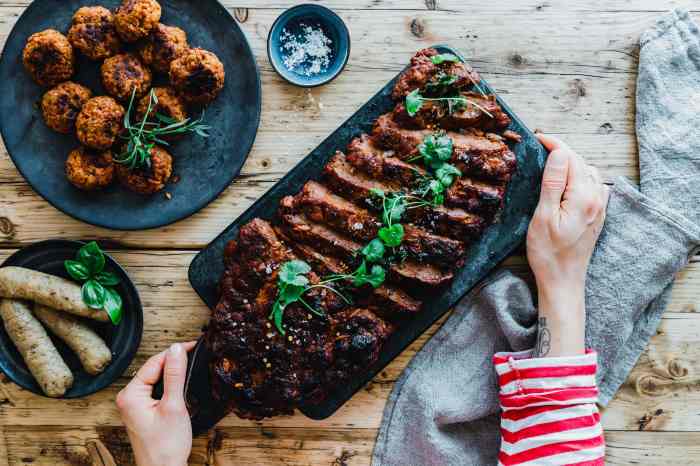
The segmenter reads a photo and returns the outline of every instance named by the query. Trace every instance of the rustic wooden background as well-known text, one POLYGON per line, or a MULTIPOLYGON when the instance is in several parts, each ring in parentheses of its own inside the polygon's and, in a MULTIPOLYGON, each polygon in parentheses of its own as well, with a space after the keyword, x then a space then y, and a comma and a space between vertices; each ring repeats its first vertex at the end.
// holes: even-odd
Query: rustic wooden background
MULTIPOLYGON (((700 19, 700 2, 649 0, 540 0, 496 1, 451 0, 340 0, 320 2, 338 11, 352 32, 352 53, 346 71, 328 86, 308 91, 287 85, 270 69, 264 45, 268 28, 281 11, 296 2, 283 0, 224 0, 245 31, 258 60, 263 82, 263 115, 257 141, 240 177, 210 206, 189 219, 159 230, 124 233, 95 228, 71 219, 37 196, 18 173, 3 148, 0 152, 0 260, 21 247, 46 238, 100 239, 126 268, 139 288, 144 306, 145 333, 140 351, 128 373, 110 388, 82 400, 56 401, 29 394, 3 378, 0 384, 0 464, 91 465, 104 445, 120 464, 133 464, 129 446, 114 404, 115 395, 147 357, 175 342, 196 338, 209 313, 187 283, 186 272, 192 256, 399 71, 414 51, 433 43, 449 43, 459 48, 529 126, 562 136, 600 170, 608 182, 620 175, 638 179, 634 119, 635 86, 639 34, 666 10, 679 5, 692 9, 700 19)), ((700 288, 700 265, 695 257, 674 285, 673 299, 659 330, 626 383, 604 414, 609 465, 700 464, 700 373, 700 316, 697 312, 700 288)), ((230 416, 207 435, 195 439, 191 465, 368 465, 385 399, 405 364, 431 335, 433 328, 332 418, 316 423, 300 415, 252 423, 230 416)), ((0 34, 4 40, 29 0, 0 0, 0 34)), ((522 257, 513 257, 505 265, 525 274, 528 268, 522 257)))

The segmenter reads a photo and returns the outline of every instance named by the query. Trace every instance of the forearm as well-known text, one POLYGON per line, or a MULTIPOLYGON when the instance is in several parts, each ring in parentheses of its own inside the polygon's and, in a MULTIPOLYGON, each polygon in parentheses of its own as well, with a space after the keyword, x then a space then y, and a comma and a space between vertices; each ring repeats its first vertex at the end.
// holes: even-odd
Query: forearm
POLYGON ((585 353, 585 289, 584 280, 575 280, 579 283, 571 284, 538 284, 538 300, 539 314, 537 342, 532 357, 553 357, 579 355, 585 353))

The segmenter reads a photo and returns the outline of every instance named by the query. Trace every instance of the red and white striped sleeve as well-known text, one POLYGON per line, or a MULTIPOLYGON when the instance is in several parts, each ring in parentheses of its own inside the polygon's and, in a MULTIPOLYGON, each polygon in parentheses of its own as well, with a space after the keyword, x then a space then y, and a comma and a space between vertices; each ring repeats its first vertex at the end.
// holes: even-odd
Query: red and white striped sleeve
POLYGON ((594 351, 579 356, 544 358, 531 358, 532 350, 518 353, 497 353, 493 359, 499 381, 500 391, 499 397, 502 410, 501 425, 502 442, 499 457, 499 466, 521 465, 526 466, 549 466, 559 465, 582 466, 604 466, 605 447, 599 412, 596 405, 598 392, 595 377, 598 357, 594 351))

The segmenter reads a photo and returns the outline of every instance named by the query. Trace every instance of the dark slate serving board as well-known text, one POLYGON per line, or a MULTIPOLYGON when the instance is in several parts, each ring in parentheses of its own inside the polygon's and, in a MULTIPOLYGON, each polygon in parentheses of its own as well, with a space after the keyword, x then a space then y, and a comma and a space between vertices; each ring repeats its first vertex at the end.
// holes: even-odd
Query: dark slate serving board
MULTIPOLYGON (((226 69, 226 84, 218 98, 206 108, 205 121, 211 127, 209 139, 189 135, 167 148, 174 158, 174 172, 181 180, 166 187, 172 198, 168 200, 163 192, 148 197, 133 193, 115 184, 100 192, 83 192, 72 186, 64 176, 64 166, 68 153, 80 145, 74 136, 55 133, 44 124, 39 104, 44 90, 34 83, 22 66, 22 50, 30 34, 49 28, 67 33, 74 13, 79 7, 100 4, 112 9, 120 4, 120 0, 34 0, 17 21, 5 44, 0 61, 0 131, 9 154, 19 171, 36 192, 57 208, 77 219, 102 227, 123 230, 137 230, 159 227, 184 218, 200 210, 216 198, 240 172, 256 137, 261 109, 261 84, 255 59, 243 32, 229 12, 216 0, 159 0, 163 11, 161 22, 182 28, 187 34, 190 45, 207 49, 217 54, 226 69)), ((96 96, 105 94, 99 78, 99 64, 78 56, 75 81, 88 86, 96 96)), ((154 86, 168 83, 164 76, 154 77, 154 86)))
MULTIPOLYGON (((508 187, 504 208, 499 221, 487 229, 483 237, 469 248, 465 266, 456 272, 454 281, 441 294, 425 301, 422 311, 397 329, 383 348, 378 363, 367 371, 365 377, 358 377, 332 392, 330 397, 320 404, 300 406, 300 411, 312 419, 323 419, 330 416, 455 304, 465 294, 523 242, 531 216, 538 200, 541 177, 547 153, 533 134, 499 97, 499 103, 513 120, 510 129, 522 135, 522 142, 512 147, 518 159, 518 169, 508 187)), ((218 301, 217 285, 224 270, 223 251, 226 243, 237 236, 239 228, 254 218, 273 219, 280 199, 284 196, 297 193, 308 180, 320 178, 324 165, 337 150, 344 151, 350 140, 364 132, 370 132, 374 119, 395 107, 390 95, 396 77, 306 157, 194 258, 189 270, 189 278, 192 286, 209 307, 213 308, 218 301)), ((187 393, 195 430, 204 430, 212 426, 224 416, 223 409, 212 401, 209 392, 208 369, 209 355, 201 340, 192 358, 187 393)), ((459 53, 448 46, 434 46, 442 52, 459 53)), ((480 85, 486 93, 495 93, 483 79, 480 85)))

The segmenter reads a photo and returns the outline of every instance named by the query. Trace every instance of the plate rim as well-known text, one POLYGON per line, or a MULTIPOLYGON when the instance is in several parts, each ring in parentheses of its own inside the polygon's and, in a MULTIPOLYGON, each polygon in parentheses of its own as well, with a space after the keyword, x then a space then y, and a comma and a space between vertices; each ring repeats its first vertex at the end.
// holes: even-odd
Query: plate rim
MULTIPOLYGON (((239 168, 231 172, 231 179, 218 191, 207 200, 198 204, 193 204, 181 214, 165 221, 149 222, 142 226, 117 225, 106 222, 90 220, 79 212, 69 212, 60 206, 53 200, 44 195, 29 179, 17 163, 12 152, 4 142, 6 138, 4 125, 0 124, 0 136, 7 152, 14 166, 34 193, 50 204, 53 208, 78 221, 99 227, 117 231, 145 231, 168 226, 192 216, 205 208, 221 196, 224 192, 240 174, 256 141, 260 126, 262 109, 262 84, 259 65, 247 37, 235 18, 219 0, 210 0, 220 11, 223 11, 224 16, 229 18, 242 37, 242 46, 252 59, 255 71, 255 87, 257 94, 254 119, 255 123, 255 130, 249 144, 245 149, 245 155, 239 168)), ((16 26, 23 18, 45 0, 33 0, 24 10, 14 23, 0 53, 0 69, 10 59, 6 52, 8 43, 12 41, 18 33, 16 26)))
MULTIPOLYGON (((135 357, 141 345, 144 329, 143 306, 138 289, 129 275, 119 262, 106 252, 104 252, 105 257, 111 261, 110 265, 122 272, 127 278, 134 291, 134 296, 137 307, 136 320, 136 340, 129 350, 122 355, 121 363, 114 378, 106 380, 103 384, 99 384, 96 388, 85 393, 70 396, 50 397, 41 390, 31 385, 27 385, 14 377, 14 371, 8 369, 7 361, 0 357, 0 369, 5 376, 18 386, 37 395, 51 399, 80 399, 101 391, 109 387, 124 374, 135 357)), ((57 246, 82 247, 88 241, 60 239, 49 239, 30 244, 17 250, 0 263, 0 268, 6 267, 8 262, 17 257, 33 250, 57 246)), ((93 377, 99 377, 99 374, 93 377)))

